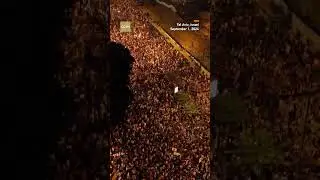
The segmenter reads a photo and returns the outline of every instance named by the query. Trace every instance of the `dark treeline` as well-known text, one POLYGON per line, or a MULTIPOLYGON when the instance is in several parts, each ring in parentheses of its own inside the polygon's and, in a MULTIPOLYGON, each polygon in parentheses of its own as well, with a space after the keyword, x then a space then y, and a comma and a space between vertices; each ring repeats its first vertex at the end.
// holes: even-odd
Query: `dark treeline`
POLYGON ((134 60, 132 56, 130 55, 130 51, 122 45, 118 43, 110 42, 107 50, 108 56, 111 60, 111 68, 110 70, 112 79, 111 80, 110 93, 111 98, 110 104, 111 102, 111 120, 113 125, 116 125, 117 123, 125 120, 125 112, 130 102, 131 92, 129 88, 129 75, 132 69, 132 64, 134 60))

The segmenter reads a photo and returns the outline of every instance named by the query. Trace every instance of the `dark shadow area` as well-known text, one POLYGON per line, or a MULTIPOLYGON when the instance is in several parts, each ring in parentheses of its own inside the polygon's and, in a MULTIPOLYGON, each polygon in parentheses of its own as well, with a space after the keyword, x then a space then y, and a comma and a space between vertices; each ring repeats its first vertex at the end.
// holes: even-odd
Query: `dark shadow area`
MULTIPOLYGON (((210 11, 210 1, 206 0, 188 0, 184 1, 168 0, 161 0, 159 1, 164 2, 169 5, 173 5, 176 9, 178 14, 184 19, 192 20, 196 18, 199 18, 199 12, 204 11, 210 11)), ((155 0, 152 2, 156 2, 155 0)))
POLYGON ((129 76, 131 72, 134 60, 130 53, 130 51, 121 44, 113 42, 110 42, 107 47, 107 53, 110 60, 110 67, 111 77, 112 77, 110 86, 111 92, 110 96, 111 100, 110 102, 111 112, 111 117, 112 125, 114 126, 124 121, 125 119, 125 113, 127 108, 130 103, 132 94, 129 88, 129 76))
POLYGON ((54 76, 58 70, 60 65, 63 60, 61 52, 59 49, 59 44, 64 37, 63 28, 69 24, 63 17, 65 9, 71 6, 71 1, 55 1, 36 4, 43 8, 24 6, 25 10, 21 10, 16 6, 14 6, 14 11, 9 13, 11 16, 9 21, 13 24, 19 23, 19 27, 7 25, 11 31, 7 36, 11 37, 9 44, 13 44, 12 50, 16 57, 14 67, 16 73, 15 78, 15 92, 13 96, 17 100, 10 100, 15 102, 15 110, 16 120, 13 127, 10 131, 9 143, 14 145, 12 151, 14 153, 13 158, 16 172, 14 175, 21 176, 25 178, 30 176, 34 179, 44 179, 47 170, 46 165, 49 150, 53 148, 59 133, 66 127, 73 112, 72 97, 70 91, 60 89, 58 83, 54 78, 54 76), (22 17, 26 19, 26 23, 20 22, 22 17), (18 41, 14 41, 17 36, 18 41))
MULTIPOLYGON (((106 105, 103 111, 99 109, 102 104, 108 104, 102 100, 104 96, 109 100, 109 94, 106 95, 106 90, 114 96, 112 108, 116 113, 111 113, 114 119, 123 119, 125 111, 129 103, 128 76, 131 70, 133 60, 129 51, 119 44, 109 46, 107 56, 105 47, 102 57, 91 52, 98 43, 87 43, 88 48, 82 48, 84 55, 84 62, 69 66, 65 54, 67 48, 60 43, 67 40, 76 42, 80 39, 76 36, 70 37, 66 30, 71 27, 70 10, 75 4, 71 1, 59 1, 37 3, 37 8, 31 4, 17 4, 13 2, 1 7, 1 17, 3 25, 2 42, 6 47, 1 55, 4 63, 1 67, 1 77, 4 92, 1 97, 1 104, 6 107, 1 123, 6 139, 4 146, 5 151, 3 165, 11 169, 9 179, 51 179, 72 178, 79 179, 83 178, 92 179, 96 176, 105 178, 109 177, 108 166, 108 148, 105 142, 109 140, 108 118, 105 113, 110 111, 106 105), (70 85, 58 78, 60 74, 74 73, 79 66, 85 70, 82 82, 76 82, 78 87, 70 85), (113 69, 111 78, 107 78, 106 65, 113 69), (71 168, 63 169, 67 163, 71 163, 71 168), (61 138, 67 142, 62 142, 64 147, 61 149, 61 138), (82 111, 88 111, 82 116, 82 111), (75 93, 83 90, 82 94, 75 93), (109 56, 113 60, 109 62, 109 56), (74 150, 70 151, 70 145, 74 150), (107 86, 110 82, 111 88, 107 86)), ((106 45, 107 40, 99 41, 106 45)))
MULTIPOLYGON (((109 177, 108 168, 108 152, 107 147, 102 147, 101 142, 108 141, 108 118, 102 113, 90 118, 94 111, 99 111, 103 95, 105 94, 107 81, 105 67, 108 61, 105 55, 102 59, 90 51, 96 48, 89 45, 98 43, 87 43, 90 48, 83 49, 85 62, 79 60, 77 64, 70 65, 65 55, 66 47, 61 44, 64 40, 74 41, 73 45, 77 43, 79 39, 74 33, 72 37, 67 33, 71 26, 70 10, 75 4, 71 1, 40 2, 36 7, 24 6, 22 10, 14 5, 5 7, 1 12, 5 15, 3 20, 6 39, 3 37, 3 42, 6 46, 6 52, 2 57, 11 57, 6 62, 4 74, 4 81, 7 99, 2 98, 2 103, 14 111, 7 111, 8 115, 2 125, 8 138, 5 147, 10 155, 5 155, 10 159, 4 165, 14 170, 9 179, 50 179, 73 178, 77 179, 84 178, 93 179, 94 175, 102 177, 109 177), (71 85, 61 80, 60 75, 74 73, 79 66, 84 69, 82 82, 77 82, 77 87, 71 85), (64 169, 69 162, 72 167, 64 169), (81 116, 82 111, 90 111, 81 116), (61 149, 61 139, 66 140, 62 144, 61 149), (26 24, 21 22, 24 17, 26 24), (96 124, 95 119, 100 120, 96 124), (74 150, 70 151, 70 145, 74 150), (79 161, 78 167, 74 168, 79 161), (83 90, 80 94, 76 93, 83 90)), ((110 111, 106 106, 103 112, 110 111)), ((89 33, 84 32, 87 36, 89 33)))
POLYGON ((317 158, 319 151, 316 141, 319 141, 318 127, 319 123, 319 81, 314 80, 315 75, 313 70, 318 62, 317 55, 311 51, 312 44, 303 40, 301 34, 291 31, 292 25, 287 17, 281 19, 266 16, 253 1, 236 1, 216 0, 212 9, 211 28, 211 39, 214 44, 211 48, 212 58, 211 64, 219 81, 218 88, 220 93, 211 101, 212 125, 213 142, 212 146, 216 157, 213 162, 219 179, 309 179, 317 179, 319 166, 317 158))
POLYGON ((305 23, 315 32, 319 35, 320 35, 320 24, 319 20, 320 20, 318 8, 319 8, 319 2, 311 0, 312 1, 291 0, 293 1, 284 0, 288 7, 290 11, 291 11, 294 13, 305 23))

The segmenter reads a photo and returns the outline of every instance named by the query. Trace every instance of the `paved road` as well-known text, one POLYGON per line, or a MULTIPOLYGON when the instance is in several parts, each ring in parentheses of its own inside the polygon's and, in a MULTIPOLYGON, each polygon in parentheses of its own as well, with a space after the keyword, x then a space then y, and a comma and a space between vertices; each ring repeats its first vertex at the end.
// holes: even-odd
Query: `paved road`
POLYGON ((158 5, 153 6, 147 3, 144 6, 153 21, 158 24, 178 43, 200 62, 202 66, 210 72, 210 41, 209 34, 204 33, 206 30, 196 32, 184 31, 170 31, 170 27, 175 26, 179 22, 183 22, 183 20, 176 14, 169 9, 162 5, 156 4, 158 5))
POLYGON ((210 77, 210 73, 205 67, 201 65, 199 61, 196 59, 187 51, 179 44, 162 28, 157 24, 153 22, 150 22, 158 31, 161 35, 165 37, 167 42, 168 42, 178 51, 188 60, 191 62, 198 64, 201 68, 202 72, 203 73, 207 76, 210 77))

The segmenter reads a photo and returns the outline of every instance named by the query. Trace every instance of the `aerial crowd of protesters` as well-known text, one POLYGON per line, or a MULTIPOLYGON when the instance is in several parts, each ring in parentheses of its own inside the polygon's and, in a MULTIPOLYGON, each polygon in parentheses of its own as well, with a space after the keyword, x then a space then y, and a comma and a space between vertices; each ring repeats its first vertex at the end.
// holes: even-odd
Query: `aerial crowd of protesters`
POLYGON ((142 178, 151 179, 185 179, 192 178, 209 179, 209 151, 210 153, 209 142, 210 135, 209 128, 209 78, 200 73, 200 68, 190 63, 161 36, 152 26, 149 22, 148 15, 133 1, 128 0, 124 1, 111 1, 111 40, 125 45, 130 51, 135 60, 133 66, 130 85, 133 95, 133 100, 127 112, 127 122, 113 130, 111 143, 111 167, 113 172, 118 174, 121 179, 138 179, 142 178), (179 91, 187 93, 195 103, 198 110, 195 114, 189 114, 175 98, 174 91, 174 87, 178 87, 179 91), (119 31, 120 25, 120 21, 130 21, 132 25, 132 31, 129 33, 123 33, 119 31))
MULTIPOLYGON (((131 103, 126 113, 126 121, 111 131, 110 152, 104 152, 109 137, 99 123, 92 123, 84 135, 81 125, 74 125, 65 136, 61 138, 58 144, 58 150, 50 156, 52 166, 58 179, 84 179, 88 177, 103 178, 110 175, 106 172, 109 165, 102 160, 106 153, 110 153, 110 173, 117 174, 118 179, 210 179, 210 166, 209 162, 210 148, 209 142, 210 136, 209 78, 200 73, 200 68, 186 61, 184 57, 169 44, 150 24, 148 15, 133 1, 128 0, 120 1, 113 0, 111 4, 111 40, 122 44, 129 49, 134 59, 133 68, 130 77, 130 88, 133 94, 131 103), (179 87, 179 91, 189 95, 196 105, 197 113, 188 113, 180 102, 176 101, 175 87, 179 87), (120 32, 120 21, 132 21, 132 32, 124 33, 120 32)), ((237 89, 239 94, 244 98, 248 106, 250 115, 254 120, 254 127, 267 127, 274 136, 277 142, 282 142, 286 139, 297 139, 288 143, 286 158, 289 162, 298 157, 305 162, 311 162, 319 157, 319 138, 316 134, 313 124, 319 123, 320 96, 319 91, 319 58, 316 53, 311 50, 311 42, 303 40, 301 35, 292 31, 288 23, 268 22, 251 0, 233 1, 221 0, 214 4, 211 31, 215 43, 214 70, 219 83, 219 92, 237 89), (305 136, 309 138, 300 138, 305 136)), ((80 102, 91 96, 85 88, 97 88, 93 85, 89 87, 82 86, 82 81, 88 79, 92 82, 99 78, 96 73, 79 66, 72 72, 63 76, 73 76, 73 82, 64 81, 61 86, 72 86, 75 101, 80 102)), ((93 119, 100 114, 92 109, 90 112, 80 111, 79 114, 90 114, 83 118, 93 119)), ((93 106, 96 102, 90 102, 93 106)))

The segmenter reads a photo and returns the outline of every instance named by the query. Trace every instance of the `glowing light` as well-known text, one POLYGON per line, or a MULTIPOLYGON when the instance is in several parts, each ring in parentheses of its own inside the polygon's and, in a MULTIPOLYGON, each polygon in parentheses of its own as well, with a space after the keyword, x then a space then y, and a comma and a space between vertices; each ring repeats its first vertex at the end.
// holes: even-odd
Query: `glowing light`
POLYGON ((175 93, 179 92, 178 91, 178 87, 175 87, 174 92, 175 93))

